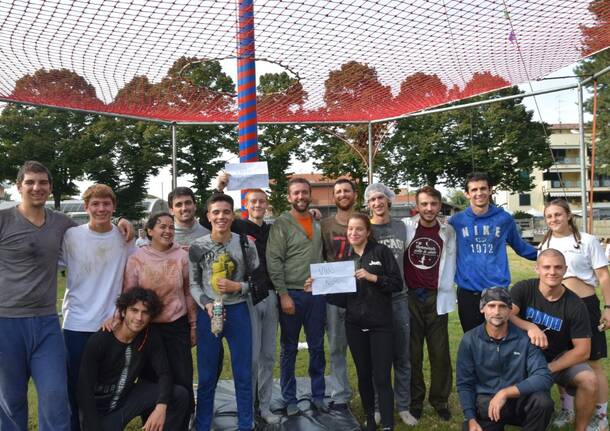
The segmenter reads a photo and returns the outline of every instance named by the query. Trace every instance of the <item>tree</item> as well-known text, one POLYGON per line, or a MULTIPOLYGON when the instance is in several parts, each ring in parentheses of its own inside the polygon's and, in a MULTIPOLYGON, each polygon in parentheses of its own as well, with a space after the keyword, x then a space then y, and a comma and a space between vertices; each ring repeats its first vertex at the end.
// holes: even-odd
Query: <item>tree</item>
MULTIPOLYGON (((610 74, 606 73, 597 79, 598 99, 597 103, 596 158, 601 165, 595 169, 610 174, 610 129, 608 125, 610 121, 610 74)), ((590 3, 589 8, 596 20, 594 24, 589 27, 582 28, 584 42, 583 55, 587 55, 605 47, 603 42, 607 40, 607 30, 610 23, 610 13, 605 5, 608 1, 597 0, 590 3)), ((575 68, 574 72, 579 75, 592 75, 610 65, 610 50, 604 50, 584 60, 575 68)), ((585 102, 585 108, 588 112, 593 113, 593 97, 585 102)))
MULTIPOLYGON (((301 153, 300 158, 310 158, 315 160, 314 166, 322 171, 324 175, 330 178, 335 178, 348 175, 355 182, 358 189, 359 205, 362 201, 365 187, 368 181, 367 177, 368 167, 368 127, 364 125, 347 125, 343 126, 327 126, 314 128, 311 135, 312 144, 307 150, 301 153)), ((391 88, 382 84, 379 80, 376 70, 371 66, 354 61, 349 61, 341 66, 339 70, 331 71, 325 83, 325 109, 330 116, 335 115, 349 106, 351 111, 360 111, 369 116, 373 116, 376 108, 392 102, 391 88)), ((374 136, 381 136, 387 128, 387 124, 374 124, 374 136)))
MULTIPOLYGON (((192 110, 194 106, 205 114, 211 115, 215 112, 227 112, 232 110, 234 101, 231 95, 234 91, 234 84, 231 78, 223 72, 220 63, 214 60, 200 61, 195 58, 180 57, 172 66, 165 77, 153 90, 160 103, 167 106, 167 109, 177 112, 187 107, 192 110)), ((205 211, 203 205, 209 196, 211 181, 225 164, 220 158, 224 151, 238 152, 237 134, 234 126, 221 125, 217 126, 181 126, 177 128, 177 168, 179 173, 192 176, 192 187, 199 202, 199 215, 202 216, 205 211)))
MULTIPOLYGON (((450 187, 459 187, 468 173, 476 170, 488 172, 495 184, 506 190, 523 191, 531 189, 533 178, 530 174, 534 167, 546 170, 552 162, 543 130, 544 124, 532 121, 532 112, 526 110, 518 98, 478 107, 403 119, 399 121, 395 132, 383 147, 377 165, 382 179, 392 185, 408 182, 414 186, 444 184, 450 187)), ((508 84, 501 78, 485 73, 475 74, 459 97, 481 89, 491 81, 494 85, 508 84)), ((480 96, 474 100, 520 94, 515 86, 490 95, 480 96)), ((433 82, 437 79, 433 76, 428 79, 433 82)))
POLYGON ((449 192, 448 202, 452 205, 462 210, 469 206, 469 201, 466 197, 463 191, 459 189, 454 189, 449 192))
MULTIPOLYGON (((258 140, 262 160, 267 161, 269 172, 271 193, 269 200, 275 215, 279 215, 289 208, 286 196, 290 162, 302 143, 308 139, 307 128, 303 126, 293 125, 267 125, 260 128, 258 140)), ((307 96, 298 80, 289 76, 285 71, 281 73, 268 73, 261 76, 258 88, 258 111, 260 112, 272 106, 280 106, 284 109, 300 110, 307 96)))
MULTIPOLYGON (((48 167, 53 177, 53 196, 55 208, 59 210, 61 199, 71 196, 79 193, 75 181, 83 178, 85 162, 92 156, 91 149, 82 137, 83 132, 95 119, 92 115, 46 108, 38 108, 9 104, 0 114, 0 151, 4 156, 0 162, 0 180, 4 179, 14 181, 19 166, 26 160, 38 160, 48 167)), ((27 75, 17 80, 12 96, 25 98, 29 95, 38 95, 51 102, 59 98, 81 100, 96 106, 103 103, 96 97, 94 88, 79 75, 66 69, 48 70, 41 69, 31 75, 27 75)))
POLYGON ((148 122, 128 120, 118 118, 102 117, 86 129, 86 141, 96 156, 89 158, 85 164, 88 179, 111 187, 117 195, 117 203, 116 214, 132 220, 138 220, 144 216, 144 209, 142 203, 146 196, 149 176, 158 174, 160 167, 167 164, 169 148, 168 135, 166 128, 148 122))

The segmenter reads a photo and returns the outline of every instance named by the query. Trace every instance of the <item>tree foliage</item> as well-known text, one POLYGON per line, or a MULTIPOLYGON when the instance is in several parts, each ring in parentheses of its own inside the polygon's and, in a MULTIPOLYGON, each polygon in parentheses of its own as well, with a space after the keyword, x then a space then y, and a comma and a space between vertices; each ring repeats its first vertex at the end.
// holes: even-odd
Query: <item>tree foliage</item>
MULTIPOLYGON (((25 160, 38 160, 48 167, 53 177, 53 196, 55 208, 59 210, 60 200, 80 193, 74 181, 83 179, 85 162, 93 155, 92 150, 82 138, 82 132, 96 119, 92 115, 46 108, 36 108, 9 104, 0 114, 0 153, 4 155, 0 161, 0 180, 14 181, 18 168, 25 160)), ((65 69, 49 71, 42 69, 31 75, 27 75, 16 81, 14 93, 25 94, 40 94, 50 99, 59 95, 83 98, 93 103, 102 103, 95 97, 95 90, 81 77, 75 73, 65 69)))
MULTIPOLYGON (((233 99, 229 96, 236 90, 232 79, 222 71, 220 63, 214 60, 201 62, 194 58, 182 57, 173 64, 168 73, 154 91, 163 96, 162 100, 170 109, 178 109, 186 103, 196 103, 207 112, 215 111, 230 111, 233 107, 233 99)), ((217 126, 200 126, 177 126, 177 167, 179 174, 191 176, 192 187, 197 197, 200 217, 204 211, 203 205, 209 196, 211 182, 225 163, 220 158, 225 150, 236 154, 238 148, 237 134, 234 126, 221 125, 217 126)))
MULTIPOLYGON (((269 173, 271 193, 269 199, 275 215, 279 215, 289 208, 286 196, 289 171, 291 160, 303 142, 308 139, 307 128, 303 126, 293 125, 281 125, 266 125, 259 128, 258 142, 261 156, 261 160, 267 161, 269 173)), ((307 96, 299 82, 295 79, 290 77, 285 71, 281 73, 268 73, 261 76, 258 88, 259 97, 258 106, 259 111, 270 105, 278 104, 296 110, 302 109, 303 104, 307 96)))
POLYGON ((83 138, 95 155, 86 162, 85 167, 87 174, 87 179, 110 186, 115 192, 117 196, 117 203, 116 214, 136 221, 144 216, 144 209, 141 203, 146 197, 149 176, 158 174, 160 167, 167 164, 169 147, 168 136, 166 128, 147 122, 105 117, 101 117, 87 129, 83 138))
MULTIPOLYGON (((476 107, 399 120, 395 132, 384 145, 377 164, 382 179, 392 185, 408 182, 414 186, 444 184, 450 187, 460 186, 465 176, 472 171, 487 171, 495 184, 504 189, 518 192, 532 189, 533 183, 532 168, 547 169, 552 163, 542 124, 532 120, 532 112, 526 110, 518 98, 476 107)), ((491 76, 486 72, 474 75, 463 92, 471 93, 482 85, 479 81, 494 80, 501 84, 501 78, 491 76)), ((481 96, 473 100, 520 94, 515 86, 487 96, 481 96)), ((431 76, 431 81, 438 78, 431 76)))

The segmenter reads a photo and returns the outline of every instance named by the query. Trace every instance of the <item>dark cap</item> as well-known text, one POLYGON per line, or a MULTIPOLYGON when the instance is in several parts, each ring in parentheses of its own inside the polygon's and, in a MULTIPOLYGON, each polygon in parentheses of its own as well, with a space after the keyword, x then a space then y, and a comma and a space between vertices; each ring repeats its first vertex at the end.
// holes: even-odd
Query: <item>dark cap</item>
POLYGON ((480 310, 488 303, 492 301, 499 301, 504 303, 510 308, 512 308, 512 300, 510 295, 507 289, 499 287, 493 287, 483 290, 480 301, 480 310))

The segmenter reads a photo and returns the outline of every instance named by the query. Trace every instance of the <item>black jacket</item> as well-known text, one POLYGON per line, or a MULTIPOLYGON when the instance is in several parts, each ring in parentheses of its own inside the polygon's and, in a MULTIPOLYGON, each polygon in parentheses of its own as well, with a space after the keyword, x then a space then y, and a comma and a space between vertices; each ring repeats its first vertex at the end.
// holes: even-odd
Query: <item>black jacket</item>
POLYGON ((373 283, 363 279, 357 281, 357 289, 355 293, 332 294, 327 296, 327 301, 332 304, 346 308, 346 323, 357 326, 363 329, 385 329, 392 330, 392 293, 402 291, 403 285, 400 270, 391 250, 386 246, 378 243, 371 239, 366 245, 361 257, 354 253, 345 260, 355 260, 357 269, 363 268, 370 273, 378 276, 377 282, 373 283))

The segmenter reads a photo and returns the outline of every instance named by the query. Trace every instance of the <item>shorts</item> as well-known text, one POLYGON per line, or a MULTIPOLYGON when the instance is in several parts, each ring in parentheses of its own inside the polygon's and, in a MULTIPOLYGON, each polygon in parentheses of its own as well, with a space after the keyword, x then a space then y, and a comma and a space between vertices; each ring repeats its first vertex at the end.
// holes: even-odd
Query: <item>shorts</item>
POLYGON ((598 328, 601 316, 600 305, 600 301, 596 295, 592 295, 587 297, 581 298, 587 309, 589 314, 591 327, 591 351, 589 360, 596 360, 607 357, 607 345, 605 331, 599 331, 598 328))
POLYGON ((585 362, 579 363, 572 366, 563 370, 551 374, 552 375, 554 382, 561 386, 565 388, 568 393, 573 396, 576 394, 576 388, 572 383, 577 374, 583 371, 589 371, 593 372, 592 368, 585 362))

